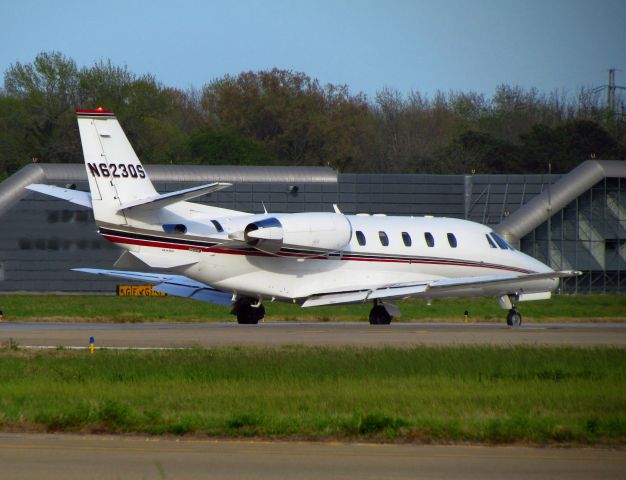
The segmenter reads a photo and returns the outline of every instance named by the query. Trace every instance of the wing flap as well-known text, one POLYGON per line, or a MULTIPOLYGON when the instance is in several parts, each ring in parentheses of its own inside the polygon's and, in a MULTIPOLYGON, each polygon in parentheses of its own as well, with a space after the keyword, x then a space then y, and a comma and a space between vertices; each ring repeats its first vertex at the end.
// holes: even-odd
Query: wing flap
POLYGON ((483 288, 493 286, 513 286, 523 290, 524 285, 533 282, 540 280, 562 278, 580 275, 583 272, 567 270, 569 271, 556 271, 550 272, 515 275, 490 276, 480 277, 468 277, 436 280, 429 283, 429 291, 435 291, 439 293, 456 291, 471 288, 483 288))
POLYGON ((364 291, 342 292, 314 295, 310 297, 303 303, 302 307, 309 307, 325 305, 329 305, 347 303, 355 303, 364 302, 370 292, 369 290, 362 290, 364 291))
POLYGON ((412 297, 427 297, 431 295, 452 293, 474 289, 478 290, 488 287, 502 287, 504 295, 504 290, 511 289, 513 293, 523 289, 529 283, 545 279, 561 278, 580 275, 581 272, 569 270, 562 271, 516 275, 508 275, 438 279, 425 282, 410 284, 396 284, 384 285, 357 291, 346 291, 326 292, 312 295, 305 300, 301 307, 306 307, 346 303, 355 303, 378 299, 398 299, 412 297))

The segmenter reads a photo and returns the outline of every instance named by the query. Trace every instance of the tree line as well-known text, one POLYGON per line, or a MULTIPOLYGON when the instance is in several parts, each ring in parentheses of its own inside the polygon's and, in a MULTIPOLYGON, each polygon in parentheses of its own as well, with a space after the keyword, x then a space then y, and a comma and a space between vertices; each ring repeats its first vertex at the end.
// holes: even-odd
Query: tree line
MULTIPOLYGON (((256 165, 328 165, 343 172, 452 173, 545 173, 550 162, 554 172, 566 172, 588 158, 626 159, 626 123, 623 116, 608 111, 601 95, 585 87, 574 95, 556 92, 550 94, 501 84, 490 98, 474 92, 438 92, 432 99, 415 91, 405 95, 391 88, 382 88, 371 100, 362 93, 352 94, 346 85, 323 85, 303 73, 277 69, 229 75, 210 81, 200 88, 178 89, 165 86, 152 75, 138 75, 107 60, 80 69, 74 60, 58 52, 41 52, 30 64, 14 63, 4 72, 4 84, 0 92, 0 178, 10 174, 29 162, 82 162, 82 153, 73 110, 101 106, 114 110, 141 160, 147 163, 256 165)), ((620 99, 617 111, 625 112, 624 102, 620 99)))

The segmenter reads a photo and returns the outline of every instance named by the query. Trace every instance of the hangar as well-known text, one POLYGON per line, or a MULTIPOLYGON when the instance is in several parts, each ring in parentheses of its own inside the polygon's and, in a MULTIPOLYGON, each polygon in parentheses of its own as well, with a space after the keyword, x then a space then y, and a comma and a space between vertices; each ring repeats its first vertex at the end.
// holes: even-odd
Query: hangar
MULTIPOLYGON (((233 182, 231 188, 204 197, 198 201, 221 207, 259 213, 265 208, 271 212, 331 211, 334 203, 346 214, 360 213, 402 215, 431 215, 464 218, 492 226, 520 249, 557 269, 576 269, 584 272, 583 276, 570 278, 563 282, 563 291, 573 293, 626 292, 626 161, 587 160, 566 175, 480 175, 372 174, 338 173, 328 167, 256 167, 181 165, 146 165, 147 170, 157 189, 163 193, 215 181, 233 182)), ((88 190, 84 164, 29 164, 0 184, 0 292, 114 292, 116 281, 87 277, 69 270, 78 267, 110 268, 120 254, 119 249, 98 236, 91 210, 25 191, 24 186, 33 183, 46 183, 88 190)))

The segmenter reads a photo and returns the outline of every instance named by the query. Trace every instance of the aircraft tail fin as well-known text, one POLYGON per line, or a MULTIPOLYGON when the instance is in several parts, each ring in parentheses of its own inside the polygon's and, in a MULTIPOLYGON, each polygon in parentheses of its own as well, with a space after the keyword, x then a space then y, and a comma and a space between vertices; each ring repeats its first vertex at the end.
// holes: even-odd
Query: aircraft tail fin
POLYGON ((86 170, 88 178, 95 221, 121 225, 129 223, 123 211, 123 205, 127 205, 142 199, 153 197, 158 195, 147 174, 114 114, 109 110, 99 108, 95 110, 76 110, 86 170))

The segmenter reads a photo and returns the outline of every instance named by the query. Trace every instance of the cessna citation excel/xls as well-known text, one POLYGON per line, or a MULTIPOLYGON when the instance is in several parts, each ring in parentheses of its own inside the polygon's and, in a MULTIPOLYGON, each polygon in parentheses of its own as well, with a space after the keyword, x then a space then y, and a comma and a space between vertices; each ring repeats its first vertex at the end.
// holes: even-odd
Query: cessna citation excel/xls
POLYGON ((428 217, 391 217, 376 215, 343 215, 335 205, 335 212, 252 214, 194 203, 189 200, 229 187, 229 183, 214 183, 165 194, 156 192, 113 112, 99 108, 95 110, 76 110, 89 184, 91 193, 38 184, 28 185, 28 189, 92 208, 100 235, 126 249, 114 266, 123 270, 80 269, 76 271, 153 283, 155 290, 172 295, 231 306, 240 324, 255 324, 264 317, 263 300, 295 303, 305 307, 346 303, 373 302, 369 319, 371 324, 388 324, 400 311, 388 301, 412 297, 428 299, 461 296, 495 296, 502 307, 509 310, 507 321, 509 325, 521 325, 521 316, 517 309, 518 301, 547 299, 559 283, 559 278, 579 274, 573 271, 554 271, 542 263, 514 249, 488 227, 464 220, 428 217), (167 273, 128 271, 148 267, 161 269, 167 273))

